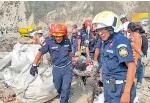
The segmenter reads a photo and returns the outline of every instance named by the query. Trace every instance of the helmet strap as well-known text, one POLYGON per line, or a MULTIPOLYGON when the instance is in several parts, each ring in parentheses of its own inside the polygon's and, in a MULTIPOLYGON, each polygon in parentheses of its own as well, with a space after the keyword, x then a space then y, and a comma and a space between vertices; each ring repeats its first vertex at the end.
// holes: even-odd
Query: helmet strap
POLYGON ((107 29, 110 33, 111 34, 109 35, 114 34, 114 28, 110 26, 111 27, 106 27, 106 31, 107 29))

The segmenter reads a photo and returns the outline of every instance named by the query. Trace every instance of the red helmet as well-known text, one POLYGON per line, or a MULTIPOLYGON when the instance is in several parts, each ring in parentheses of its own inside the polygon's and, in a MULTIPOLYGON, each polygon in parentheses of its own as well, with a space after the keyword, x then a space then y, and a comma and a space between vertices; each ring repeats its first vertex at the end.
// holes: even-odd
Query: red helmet
POLYGON ((84 26, 87 28, 89 25, 91 29, 92 25, 92 20, 87 19, 87 20, 84 21, 84 26))
POLYGON ((50 33, 54 36, 63 36, 67 35, 67 26, 63 24, 51 24, 50 31, 50 33))

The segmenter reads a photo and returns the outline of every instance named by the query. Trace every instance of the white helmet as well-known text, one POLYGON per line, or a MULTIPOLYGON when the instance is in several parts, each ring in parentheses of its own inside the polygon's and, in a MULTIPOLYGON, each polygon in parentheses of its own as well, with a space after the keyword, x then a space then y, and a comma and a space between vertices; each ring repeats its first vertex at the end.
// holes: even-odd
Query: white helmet
POLYGON ((118 32, 122 30, 122 24, 119 17, 113 12, 111 11, 103 11, 101 12, 95 16, 92 22, 93 26, 94 29, 98 29, 106 27, 112 27, 114 30, 114 32, 118 32))
POLYGON ((43 31, 42 30, 38 30, 38 34, 43 34, 43 31))
POLYGON ((127 19, 125 15, 121 15, 120 18, 120 20, 125 19, 127 19))

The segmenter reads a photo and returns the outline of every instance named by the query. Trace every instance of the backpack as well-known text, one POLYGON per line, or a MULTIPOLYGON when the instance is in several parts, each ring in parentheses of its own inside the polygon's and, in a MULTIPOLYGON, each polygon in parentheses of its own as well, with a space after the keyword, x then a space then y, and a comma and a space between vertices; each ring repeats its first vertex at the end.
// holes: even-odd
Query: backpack
POLYGON ((141 49, 143 53, 143 54, 147 56, 148 44, 148 40, 146 36, 144 35, 140 36, 142 37, 142 45, 141 49))

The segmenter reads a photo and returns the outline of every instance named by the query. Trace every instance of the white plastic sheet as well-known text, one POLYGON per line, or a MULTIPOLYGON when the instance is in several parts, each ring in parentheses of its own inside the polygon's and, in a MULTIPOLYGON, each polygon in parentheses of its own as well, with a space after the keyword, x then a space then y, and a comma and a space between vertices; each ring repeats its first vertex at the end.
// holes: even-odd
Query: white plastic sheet
POLYGON ((35 57, 37 53, 39 48, 40 48, 40 45, 35 45, 27 44, 23 44, 17 43, 14 47, 13 52, 12 50, 13 55, 12 53, 11 69, 12 68, 15 70, 19 72, 22 70, 22 66, 23 68, 26 64, 31 63, 33 62, 35 57))
MULTIPOLYGON (((7 63, 1 66, 0 64, 0 68, 4 69, 3 74, 5 82, 14 90, 17 96, 17 99, 24 103, 40 103, 44 102, 49 99, 52 98, 57 95, 56 91, 54 87, 53 80, 52 71, 52 67, 47 64, 49 62, 46 60, 42 60, 45 62, 42 62, 38 68, 39 74, 34 77, 31 75, 30 74, 30 69, 36 54, 37 54, 38 50, 40 47, 39 45, 25 44, 23 44, 17 43, 14 47, 13 51, 3 59, 1 60, 0 61, 1 64, 5 62, 4 61, 7 63), (10 62, 11 60, 11 64, 9 67, 3 68, 10 62)), ((46 59, 46 57, 42 57, 45 59, 46 59)))

